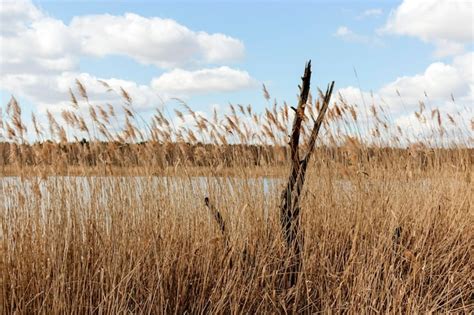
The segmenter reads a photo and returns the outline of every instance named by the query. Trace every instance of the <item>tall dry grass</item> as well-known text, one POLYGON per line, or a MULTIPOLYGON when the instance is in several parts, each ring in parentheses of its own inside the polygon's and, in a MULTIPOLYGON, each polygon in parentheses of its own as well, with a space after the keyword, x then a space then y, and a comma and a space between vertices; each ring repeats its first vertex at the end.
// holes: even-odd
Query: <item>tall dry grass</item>
MULTIPOLYGON (((1 306, 4 314, 124 313, 287 313, 345 312, 356 313, 472 312, 474 240, 472 127, 461 123, 463 118, 421 105, 416 114, 423 126, 422 134, 412 135, 394 125, 387 109, 373 104, 366 116, 357 106, 346 103, 342 97, 331 106, 308 175, 301 205, 304 240, 302 271, 297 284, 289 290, 282 283, 283 274, 289 262, 279 224, 278 204, 288 164, 285 146, 292 114, 291 106, 275 104, 261 113, 255 113, 251 106, 231 105, 226 113, 203 117, 183 102, 174 110, 177 120, 169 118, 163 109, 157 109, 151 120, 147 122, 134 107, 132 97, 123 89, 116 92, 124 99, 120 106, 92 104, 82 83, 77 82, 76 91, 71 90, 71 106, 59 115, 47 113, 47 126, 34 116, 30 128, 23 118, 20 105, 13 98, 1 116, 0 131, 4 141, 0 157, 1 173, 15 176, 0 178, 1 236, 1 306), (206 196, 226 224, 224 235, 204 201, 206 196)), ((320 105, 319 99, 314 96, 307 108, 307 121, 316 118, 320 105)))

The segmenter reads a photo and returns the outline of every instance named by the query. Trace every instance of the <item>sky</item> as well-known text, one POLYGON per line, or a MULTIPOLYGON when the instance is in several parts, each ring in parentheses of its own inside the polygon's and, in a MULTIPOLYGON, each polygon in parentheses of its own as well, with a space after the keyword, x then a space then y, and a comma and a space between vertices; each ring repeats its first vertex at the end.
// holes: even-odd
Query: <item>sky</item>
POLYGON ((296 102, 297 88, 306 61, 312 59, 313 85, 323 88, 332 80, 336 81, 336 89, 347 101, 359 104, 371 99, 386 104, 400 126, 413 123, 412 111, 418 107, 418 101, 423 100, 443 111, 460 111, 468 120, 472 118, 474 99, 474 6, 471 0, 335 1, 146 1, 85 1, 58 1, 0 0, 0 107, 5 106, 13 94, 18 99, 26 113, 33 111, 42 115, 47 110, 58 113, 70 104, 69 87, 75 91, 75 78, 85 85, 93 102, 117 102, 117 97, 108 93, 100 80, 115 88, 123 87, 128 91, 136 107, 145 116, 158 106, 176 107, 174 98, 182 99, 194 109, 206 115, 214 108, 223 108, 230 104, 250 104, 259 112, 271 104, 263 98, 262 83, 266 86, 272 98, 292 104, 296 102))

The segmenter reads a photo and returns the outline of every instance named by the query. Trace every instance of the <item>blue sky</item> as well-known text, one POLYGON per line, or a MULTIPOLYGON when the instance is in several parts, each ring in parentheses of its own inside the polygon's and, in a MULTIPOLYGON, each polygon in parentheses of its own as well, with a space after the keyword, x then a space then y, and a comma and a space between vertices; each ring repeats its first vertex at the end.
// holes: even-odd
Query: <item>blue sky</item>
POLYGON ((454 94, 460 103, 454 105, 466 109, 472 108, 474 84, 472 75, 473 53, 473 6, 471 1, 413 0, 395 1, 114 1, 21 1, 0 0, 0 13, 4 24, 0 24, 0 101, 5 105, 13 93, 27 109, 39 112, 58 110, 68 102, 67 85, 74 87, 74 78, 79 78, 91 89, 98 102, 108 100, 101 92, 95 81, 101 79, 113 85, 124 85, 144 112, 173 97, 183 98, 196 110, 208 113, 213 105, 225 106, 229 103, 251 104, 260 111, 268 104, 262 96, 262 82, 266 85, 273 99, 294 103, 305 60, 312 59, 314 76, 313 84, 323 88, 330 80, 335 80, 337 89, 352 102, 361 102, 361 95, 373 93, 389 105, 402 120, 424 95, 425 90, 432 98, 433 105, 451 110, 450 93, 454 94), (400 108, 400 103, 394 95, 398 89, 410 108, 400 108), (111 24, 113 30, 103 31, 111 24), (189 85, 181 86, 184 79, 189 85))

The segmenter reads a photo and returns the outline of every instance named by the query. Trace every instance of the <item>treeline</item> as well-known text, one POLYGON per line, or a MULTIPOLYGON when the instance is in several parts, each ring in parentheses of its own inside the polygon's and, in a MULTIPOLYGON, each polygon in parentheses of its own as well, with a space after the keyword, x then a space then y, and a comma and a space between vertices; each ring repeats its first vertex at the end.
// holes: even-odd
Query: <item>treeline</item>
POLYGON ((61 163, 73 166, 88 166, 109 165, 119 167, 157 167, 162 168, 179 164, 185 166, 212 166, 217 163, 229 167, 238 165, 253 166, 276 164, 284 162, 286 158, 286 150, 282 147, 243 145, 231 145, 221 146, 213 144, 166 143, 151 142, 133 143, 107 142, 89 142, 84 140, 79 142, 60 144, 49 141, 31 144, 0 143, 0 165, 23 165, 27 166, 50 165, 61 163))
MULTIPOLYGON (((283 165, 288 162, 289 154, 286 147, 266 145, 250 145, 230 144, 226 145, 206 144, 144 142, 140 143, 98 142, 84 141, 60 144, 49 141, 30 144, 0 143, 0 166, 68 166, 91 167, 106 165, 116 167, 147 167, 160 169, 176 165, 187 166, 210 167, 218 165, 227 167, 246 166, 274 166, 283 165)), ((342 166, 361 165, 366 163, 377 164, 387 168, 406 165, 418 166, 422 168, 438 168, 446 162, 464 168, 472 166, 474 161, 474 149, 464 148, 449 149, 418 147, 402 148, 383 148, 345 145, 338 147, 318 147, 315 152, 316 163, 330 164, 336 163, 342 166)))

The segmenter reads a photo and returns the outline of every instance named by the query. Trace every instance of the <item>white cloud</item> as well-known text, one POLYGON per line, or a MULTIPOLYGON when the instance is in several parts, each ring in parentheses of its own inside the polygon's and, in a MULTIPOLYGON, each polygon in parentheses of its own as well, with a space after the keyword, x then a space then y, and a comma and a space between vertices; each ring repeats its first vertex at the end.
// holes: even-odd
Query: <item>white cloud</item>
POLYGON ((107 14, 99 15, 75 16, 68 26, 60 20, 48 16, 28 1, 2 1, 0 8, 0 35, 1 57, 0 66, 2 72, 17 73, 31 69, 39 71, 56 70, 72 70, 81 55, 105 56, 110 55, 122 55, 144 64, 152 64, 162 68, 205 63, 221 63, 238 59, 244 56, 244 44, 239 40, 220 33, 213 34, 193 31, 173 20, 154 17, 148 18, 129 13, 122 16, 116 16, 107 14))
POLYGON ((443 143, 447 144, 458 143, 470 146, 474 145, 473 138, 465 130, 473 130, 469 127, 474 113, 472 108, 466 107, 449 108, 449 105, 439 109, 441 126, 437 119, 437 114, 433 117, 431 112, 425 112, 424 117, 420 119, 413 113, 405 113, 397 117, 395 120, 396 125, 400 127, 411 142, 416 142, 421 141, 425 144, 428 140, 432 145, 439 145, 443 143), (441 133, 444 136, 440 137, 441 133))
MULTIPOLYGON (((472 118, 472 104, 474 104, 474 77, 473 73, 474 51, 460 56, 455 57, 451 63, 436 62, 429 65, 423 73, 412 76, 406 76, 400 77, 373 92, 367 92, 351 86, 339 89, 338 91, 348 103, 357 105, 358 117, 366 122, 366 117, 371 115, 369 107, 373 104, 381 105, 388 110, 395 123, 408 133, 418 137, 433 131, 433 127, 422 124, 413 112, 419 109, 419 101, 425 101, 428 110, 438 108, 446 120, 446 113, 455 115, 465 126, 469 126, 472 118)), ((454 125, 446 124, 445 128, 455 130, 454 125)))
POLYGON ((148 18, 127 12, 124 16, 102 15, 92 15, 75 17, 70 24, 71 31, 81 42, 82 50, 86 53, 97 56, 103 56, 113 54, 125 55, 143 64, 152 64, 165 68, 188 64, 194 62, 224 62, 241 58, 244 53, 244 46, 241 41, 223 34, 210 34, 203 32, 195 32, 171 19, 154 18, 148 18))
POLYGON ((372 92, 362 91, 358 88, 352 86, 348 86, 343 88, 338 89, 336 95, 340 94, 347 103, 353 105, 357 105, 358 108, 362 108, 368 104, 371 105, 377 96, 377 101, 381 101, 379 97, 378 99, 378 95, 374 95, 372 92))
MULTIPOLYGON (((396 90, 400 92, 405 102, 409 104, 417 104, 418 101, 424 98, 425 92, 432 101, 441 101, 450 99, 452 94, 462 96, 469 94, 469 78, 462 78, 463 69, 458 68, 453 65, 446 64, 439 62, 435 62, 428 66, 424 73, 413 76, 406 76, 398 78, 393 82, 385 86, 379 91, 381 95, 389 99, 393 99, 397 98, 396 90)), ((472 82, 472 77, 470 80, 472 82)))
POLYGON ((16 1, 4 1, 0 2, 0 34, 5 35, 11 35, 26 29, 25 22, 33 21, 40 18, 42 14, 30 1, 24 0, 18 0, 16 1))
MULTIPOLYGON (((73 69, 76 65, 78 60, 77 56, 77 52, 80 48, 74 39, 70 35, 68 27, 61 21, 43 16, 40 18, 35 18, 31 20, 24 20, 21 25, 18 20, 14 27, 9 29, 16 31, 13 33, 0 33, 0 67, 2 74, 35 73, 43 73, 53 71, 65 71, 73 69)), ((7 10, 3 9, 2 14, 8 14, 7 10)))
POLYGON ((100 78, 87 73, 69 72, 63 72, 59 74, 42 75, 30 74, 12 74, 0 76, 0 85, 5 89, 11 91, 21 91, 20 95, 35 104, 41 109, 47 108, 62 107, 69 99, 69 88, 74 88, 76 79, 80 80, 87 89, 90 100, 94 103, 116 102, 118 99, 117 95, 109 93, 100 81, 105 82, 118 92, 122 86, 129 93, 138 109, 150 109, 173 97, 187 97, 197 93, 234 91, 254 86, 255 82, 247 72, 224 67, 191 71, 177 69, 164 74, 157 78, 152 80, 150 84, 141 85, 132 81, 122 80, 114 78, 100 78))
POLYGON ((131 81, 112 78, 102 78, 87 73, 71 72, 63 72, 59 74, 47 74, 43 75, 33 74, 9 74, 0 76, 0 86, 9 91, 21 91, 20 95, 36 105, 40 110, 51 109, 59 110, 69 103, 69 88, 76 88, 75 79, 79 79, 86 88, 90 99, 94 104, 116 103, 119 99, 118 95, 109 92, 100 81, 106 82, 110 87, 119 92, 122 87, 130 94, 137 109, 145 110, 156 107, 173 97, 188 97, 197 93, 234 91, 255 86, 256 82, 247 72, 233 69, 228 67, 221 67, 217 68, 189 71, 178 69, 165 73, 159 77, 154 79, 148 84, 141 85, 131 81))
POLYGON ((385 26, 381 31, 391 33, 416 37, 424 41, 435 44, 436 48, 435 55, 439 57, 462 53, 465 44, 474 41, 474 4, 472 1, 458 0, 427 0, 423 1, 413 0, 404 0, 401 5, 391 12, 390 16, 385 26))
POLYGON ((405 110, 412 110, 418 108, 418 102, 425 99, 427 94, 429 100, 433 106, 446 106, 447 103, 452 103, 451 97, 453 97, 464 105, 468 105, 474 103, 474 79, 472 67, 474 60, 474 53, 472 52, 457 57, 449 64, 438 62, 430 64, 423 73, 411 76, 402 76, 385 85, 373 93, 361 92, 358 88, 348 87, 338 90, 351 103, 361 104, 364 102, 371 105, 373 98, 377 103, 384 102, 390 106, 390 110, 400 113, 405 110))
POLYGON ((129 91, 139 108, 150 108, 160 102, 159 94, 168 97, 180 97, 195 93, 232 91, 247 87, 254 82, 247 72, 224 67, 191 71, 176 69, 162 75, 148 84, 142 85, 130 81, 113 78, 101 78, 92 74, 82 73, 78 67, 80 58, 88 55, 104 57, 110 55, 123 55, 144 64, 152 64, 162 68, 190 65, 213 64, 234 60, 243 57, 244 46, 241 41, 223 34, 213 34, 193 31, 173 20, 152 17, 148 18, 128 13, 122 16, 104 15, 75 16, 69 24, 50 16, 33 5, 30 1, 21 0, 15 1, 1 0, 0 8, 0 85, 3 90, 24 98, 41 108, 59 108, 68 103, 69 98, 68 89, 74 87, 76 77, 82 81, 91 94, 91 100, 98 102, 111 101, 111 96, 97 80, 103 80, 116 89, 122 87, 129 91))
POLYGON ((199 93, 210 91, 220 92, 233 91, 250 87, 255 86, 256 81, 245 71, 237 70, 224 66, 219 68, 196 70, 198 71, 189 71, 181 69, 176 69, 170 72, 164 74, 153 80, 151 84, 154 89, 168 93, 182 94, 199 93))
MULTIPOLYGON (((140 85, 134 82, 125 80, 100 78, 87 73, 68 72, 64 72, 58 75, 54 74, 50 75, 27 75, 26 74, 1 76, 0 81, 0 85, 10 91, 21 91, 20 95, 33 103, 43 112, 47 109, 59 111, 70 104, 69 88, 76 89, 76 85, 75 80, 78 79, 86 88, 89 98, 93 104, 117 103, 120 98, 117 94, 109 92, 98 80, 105 82, 112 88, 119 93, 121 86, 130 94, 137 109, 148 109, 160 105, 161 101, 159 96, 149 85, 140 85)), ((78 99, 82 99, 77 92, 75 92, 78 99)))

